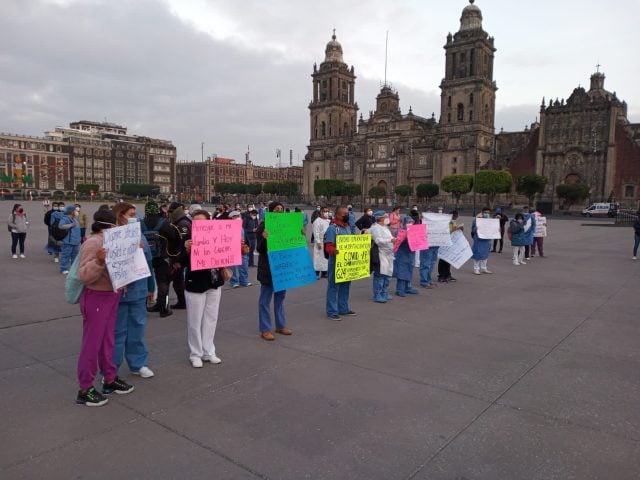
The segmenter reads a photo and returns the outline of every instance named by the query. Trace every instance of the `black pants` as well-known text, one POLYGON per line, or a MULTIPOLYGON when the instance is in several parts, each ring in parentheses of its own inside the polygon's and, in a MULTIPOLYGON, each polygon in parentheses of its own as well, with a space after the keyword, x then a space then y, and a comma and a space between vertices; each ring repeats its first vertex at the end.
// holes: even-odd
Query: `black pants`
POLYGON ((245 238, 250 250, 249 251, 248 266, 250 267, 254 266, 254 254, 257 243, 255 233, 249 234, 245 233, 245 238))
POLYGON ((531 245, 525 245, 525 258, 529 258, 530 257, 530 253, 531 245))
POLYGON ((438 278, 444 280, 451 278, 451 265, 447 262, 441 259, 439 259, 438 264, 438 278))
POLYGON ((157 303, 158 307, 161 312, 166 311, 168 303, 169 288, 171 280, 171 267, 165 259, 155 258, 152 263, 154 270, 155 278, 157 286, 157 303))
POLYGON ((502 252, 504 243, 503 238, 504 234, 505 233, 501 232, 501 237, 498 241, 498 239, 494 239, 493 242, 493 246, 492 251, 495 252, 497 251, 502 252), (498 242, 499 244, 499 250, 497 250, 498 242))
POLYGON ((172 270, 171 279, 173 283, 173 288, 176 294, 177 298, 177 305, 186 305, 185 295, 184 272, 184 267, 180 267, 182 268, 172 270))
POLYGON ((22 233, 17 233, 11 232, 12 243, 11 248, 11 252, 12 254, 16 254, 16 248, 19 242, 20 254, 24 254, 24 247, 26 236, 26 232, 22 233))

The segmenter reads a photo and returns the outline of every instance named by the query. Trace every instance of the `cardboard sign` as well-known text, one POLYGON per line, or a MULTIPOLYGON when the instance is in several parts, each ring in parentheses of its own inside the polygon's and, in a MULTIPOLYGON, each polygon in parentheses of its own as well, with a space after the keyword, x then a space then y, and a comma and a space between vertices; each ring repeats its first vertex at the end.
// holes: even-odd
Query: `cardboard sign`
POLYGON ((143 250, 140 248, 141 234, 140 223, 133 223, 104 230, 104 235, 103 246, 107 251, 107 255, 105 261, 114 291, 131 283, 137 280, 148 277, 151 275, 145 258, 144 262, 140 262, 140 252, 144 256, 143 250))
POLYGON ((534 236, 539 237, 546 237, 547 232, 546 228, 547 224, 547 221, 546 217, 541 216, 536 218, 536 224, 534 234, 534 236))
POLYGON ((371 234, 363 234, 361 235, 338 235, 336 238, 336 248, 339 252, 336 256, 335 271, 335 282, 339 283, 367 278, 370 276, 370 266, 371 234))
POLYGON ((238 265, 242 264, 241 250, 242 222, 235 220, 197 220, 192 222, 192 244, 190 258, 192 271, 238 265))
POLYGON ((303 212, 281 213, 267 212, 265 218, 265 229, 268 233, 267 242, 268 252, 297 248, 304 246, 306 247, 306 236, 302 233, 303 227, 303 212))
POLYGON ((473 256, 472 250, 467 240, 462 231, 458 230, 451 234, 452 244, 449 246, 443 246, 439 248, 438 255, 441 259, 451 264, 454 268, 459 269, 473 256))
POLYGON ((268 254, 274 291, 281 291, 306 285, 317 281, 316 274, 308 249, 304 246, 298 248, 283 250, 269 251, 268 254))
POLYGON ((449 224, 453 216, 448 214, 428 213, 423 213, 422 216, 424 225, 426 223, 427 229, 428 242, 430 246, 450 246, 452 241, 450 233, 449 224))
POLYGON ((415 224, 413 225, 409 225, 407 232, 408 243, 411 251, 425 250, 429 248, 429 244, 427 236, 427 226, 424 224, 415 224))
POLYGON ((500 226, 499 219, 487 218, 475 218, 476 225, 476 229, 477 235, 479 239, 500 239, 502 236, 500 232, 500 226))

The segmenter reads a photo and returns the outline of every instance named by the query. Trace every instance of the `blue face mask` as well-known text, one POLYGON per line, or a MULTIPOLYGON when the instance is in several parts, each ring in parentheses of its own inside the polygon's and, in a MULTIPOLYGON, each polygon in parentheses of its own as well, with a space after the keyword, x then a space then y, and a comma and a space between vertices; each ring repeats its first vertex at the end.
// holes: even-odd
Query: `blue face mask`
POLYGON ((483 218, 490 218, 490 214, 488 213, 483 213, 483 218))
POLYGON ((128 220, 128 224, 133 224, 138 222, 138 219, 135 217, 129 217, 128 220))

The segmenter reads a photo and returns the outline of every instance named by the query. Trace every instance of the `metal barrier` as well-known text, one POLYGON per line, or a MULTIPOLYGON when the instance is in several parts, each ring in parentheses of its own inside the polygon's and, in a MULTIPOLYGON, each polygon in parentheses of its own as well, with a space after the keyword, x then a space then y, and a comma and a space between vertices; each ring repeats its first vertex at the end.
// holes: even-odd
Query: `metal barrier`
POLYGON ((636 220, 638 216, 636 211, 628 210, 619 210, 615 218, 615 225, 632 225, 636 220))

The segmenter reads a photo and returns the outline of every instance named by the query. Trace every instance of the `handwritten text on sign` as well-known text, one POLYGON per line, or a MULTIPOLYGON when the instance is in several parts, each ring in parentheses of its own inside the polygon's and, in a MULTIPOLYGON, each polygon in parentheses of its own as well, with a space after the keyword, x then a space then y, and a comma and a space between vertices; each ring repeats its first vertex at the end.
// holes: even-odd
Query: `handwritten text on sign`
POLYGON ((476 228, 477 234, 479 239, 500 239, 502 236, 500 230, 499 219, 485 218, 476 218, 476 228))
POLYGON ((274 251, 301 247, 306 245, 306 237, 302 234, 303 224, 303 212, 281 213, 267 212, 265 218, 265 229, 268 233, 267 244, 269 251, 274 251))
POLYGON ((444 246, 439 248, 438 255, 441 259, 452 265, 454 268, 459 269, 473 256, 472 250, 462 231, 458 230, 451 235, 452 243, 450 246, 444 246))
POLYGON ((428 240, 430 246, 446 246, 451 245, 451 238, 449 226, 452 216, 448 214, 428 213, 423 213, 423 223, 427 224, 428 240))
POLYGON ((316 281, 316 273, 314 269, 310 254, 306 246, 297 248, 285 250, 269 251, 268 254, 274 291, 280 291, 294 288, 309 284, 316 281))
POLYGON ((235 220, 195 220, 192 225, 191 270, 198 270, 233 266, 242 264, 241 251, 241 232, 242 222, 235 220))
POLYGON ((336 283, 352 281, 370 277, 370 264, 371 234, 364 234, 362 235, 338 235, 336 238, 336 248, 339 252, 336 256, 335 273, 335 279, 336 283))
POLYGON ((134 223, 108 229, 104 230, 104 236, 103 245, 107 252, 106 260, 105 261, 114 291, 135 281, 147 277, 151 275, 145 260, 144 264, 136 261, 136 256, 139 257, 141 234, 140 223, 134 223))
POLYGON ((427 226, 424 224, 416 224, 412 225, 409 225, 407 231, 407 235, 409 247, 411 251, 425 250, 429 248, 429 245, 427 237, 427 226))

